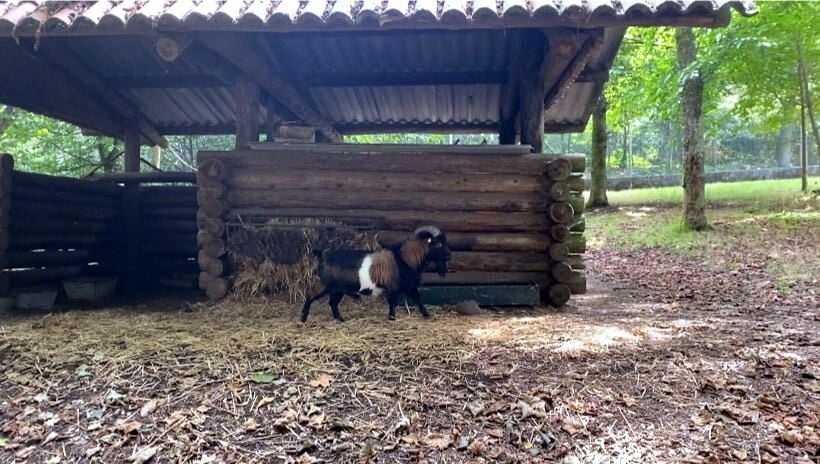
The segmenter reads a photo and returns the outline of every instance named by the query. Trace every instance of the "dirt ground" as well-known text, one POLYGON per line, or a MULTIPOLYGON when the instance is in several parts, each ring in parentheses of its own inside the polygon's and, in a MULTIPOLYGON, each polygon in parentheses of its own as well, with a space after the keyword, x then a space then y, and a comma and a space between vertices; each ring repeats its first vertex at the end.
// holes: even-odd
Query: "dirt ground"
POLYGON ((2 314, 0 322, 0 462, 265 463, 427 462, 454 463, 525 462, 603 463, 678 462, 820 463, 820 318, 817 269, 820 244, 816 222, 781 228, 775 223, 738 230, 717 224, 709 258, 656 247, 635 249, 595 246, 587 254, 590 291, 559 311, 548 308, 491 310, 477 316, 461 316, 441 307, 431 322, 404 311, 395 322, 387 322, 385 304, 342 302, 346 324, 334 323, 325 304, 316 305, 307 326, 297 324, 297 308, 278 302, 227 302, 211 305, 176 296, 157 296, 142 303, 32 315, 2 314), (781 269, 801 257, 803 274, 784 278, 781 269))

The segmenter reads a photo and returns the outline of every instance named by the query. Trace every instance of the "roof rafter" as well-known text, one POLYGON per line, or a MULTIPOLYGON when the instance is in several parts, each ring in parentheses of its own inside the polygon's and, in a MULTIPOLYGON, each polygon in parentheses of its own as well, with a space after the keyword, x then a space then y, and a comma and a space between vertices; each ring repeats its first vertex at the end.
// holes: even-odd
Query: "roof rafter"
POLYGON ((341 135, 326 119, 313 109, 301 95, 290 81, 281 75, 271 70, 267 63, 252 47, 246 46, 238 36, 221 34, 217 36, 211 35, 201 35, 197 37, 199 41, 224 58, 232 63, 251 79, 258 84, 272 96, 304 122, 314 127, 331 141, 339 143, 342 139, 341 135))
POLYGON ((61 68, 65 74, 72 77, 87 89, 88 93, 97 97, 107 106, 122 117, 124 121, 135 120, 142 135, 153 145, 158 145, 162 147, 167 147, 168 143, 151 122, 147 120, 136 107, 110 87, 93 71, 86 66, 78 55, 68 47, 54 47, 53 42, 45 41, 40 44, 40 52, 46 60, 61 68))

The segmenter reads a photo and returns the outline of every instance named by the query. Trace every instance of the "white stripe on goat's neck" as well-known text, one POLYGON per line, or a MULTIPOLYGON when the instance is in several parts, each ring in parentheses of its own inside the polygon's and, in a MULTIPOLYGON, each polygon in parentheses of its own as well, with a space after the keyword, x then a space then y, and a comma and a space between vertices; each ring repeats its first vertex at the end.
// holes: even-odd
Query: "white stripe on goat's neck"
POLYGON ((381 288, 377 287, 371 277, 370 270, 373 264, 371 255, 367 255, 364 259, 361 266, 358 271, 358 275, 360 284, 360 288, 359 292, 366 290, 371 290, 373 296, 378 296, 382 292, 381 288))

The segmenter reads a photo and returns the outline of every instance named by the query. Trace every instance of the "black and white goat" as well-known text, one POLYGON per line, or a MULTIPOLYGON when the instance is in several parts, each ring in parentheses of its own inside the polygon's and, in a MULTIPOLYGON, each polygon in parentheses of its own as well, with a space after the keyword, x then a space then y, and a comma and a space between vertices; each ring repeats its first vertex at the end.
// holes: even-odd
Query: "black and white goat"
POLYGON ((418 290, 421 280, 421 273, 426 263, 433 262, 439 275, 443 277, 447 274, 447 262, 451 257, 445 234, 435 226, 425 226, 417 229, 412 237, 397 245, 371 252, 358 250, 337 250, 315 253, 319 260, 318 272, 323 288, 318 294, 306 300, 301 315, 301 321, 306 322, 312 302, 330 294, 329 302, 334 319, 343 323, 339 310, 339 304, 345 295, 356 298, 360 295, 378 295, 385 291, 389 307, 389 319, 394 320, 399 296, 403 293, 417 305, 422 316, 429 317, 429 313, 423 304, 418 290))

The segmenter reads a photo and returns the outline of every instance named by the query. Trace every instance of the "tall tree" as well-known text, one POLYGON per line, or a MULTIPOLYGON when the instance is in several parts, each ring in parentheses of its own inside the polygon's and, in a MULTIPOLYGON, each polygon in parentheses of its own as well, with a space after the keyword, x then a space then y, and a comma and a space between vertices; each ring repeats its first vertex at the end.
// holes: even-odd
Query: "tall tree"
POLYGON ((604 207, 609 205, 607 195, 606 187, 607 179, 606 171, 607 151, 607 126, 606 122, 607 104, 606 96, 603 93, 594 107, 592 115, 592 132, 590 192, 587 207, 604 207))
POLYGON ((699 71, 692 66, 696 59, 697 47, 695 35, 691 28, 677 28, 675 34, 677 49, 678 65, 683 75, 683 86, 681 92, 681 103, 684 133, 683 138, 684 161, 683 172, 683 188, 684 192, 683 211, 683 223, 685 227, 696 230, 706 229, 708 225, 705 212, 705 180, 702 116, 704 83, 699 71))

